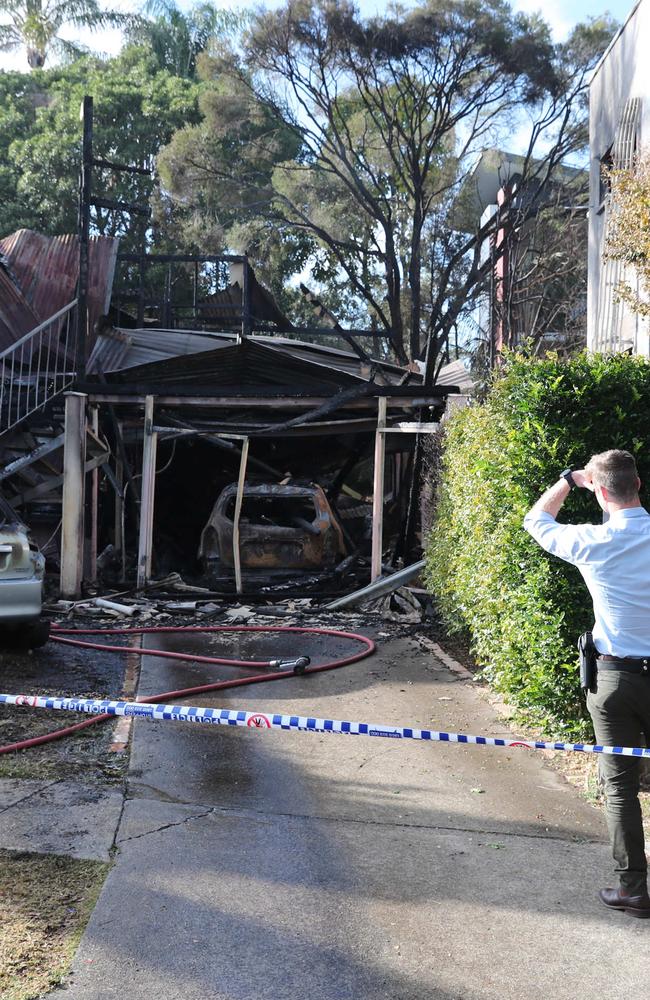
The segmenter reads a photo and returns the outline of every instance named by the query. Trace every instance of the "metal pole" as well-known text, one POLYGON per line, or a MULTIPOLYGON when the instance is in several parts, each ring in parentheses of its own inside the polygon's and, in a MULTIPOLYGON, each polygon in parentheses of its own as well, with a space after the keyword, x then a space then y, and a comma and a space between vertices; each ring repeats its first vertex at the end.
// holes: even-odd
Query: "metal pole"
POLYGON ((64 468, 61 546, 60 590, 63 597, 76 598, 80 596, 83 575, 84 527, 84 500, 86 433, 85 408, 87 395, 79 393, 67 393, 65 399, 64 468))
POLYGON ((243 589, 242 584, 240 543, 240 518, 248 457, 249 439, 245 438, 242 443, 242 449, 240 463, 238 483, 234 516, 233 521, 233 558, 235 574, 236 590, 237 594, 241 594, 243 589))
POLYGON ((375 437, 374 470, 372 530, 371 583, 381 576, 382 566, 383 520, 384 492, 385 438, 384 430, 386 426, 387 404, 387 397, 378 397, 378 410, 377 429, 375 437))
POLYGON ((426 563, 423 559, 399 571, 388 577, 382 577, 363 588, 350 594, 337 599, 329 604, 325 605, 324 610, 331 611, 361 603, 367 599, 373 599, 396 590, 416 577, 424 570, 426 563))
POLYGON ((156 456, 157 448, 157 434, 153 429, 154 397, 149 395, 145 397, 145 409, 142 478, 142 491, 140 509, 140 519, 137 573, 137 589, 144 587, 151 576, 155 487, 156 456))
POLYGON ((87 330, 88 311, 87 302, 89 279, 89 241, 92 157, 93 119, 93 97, 84 96, 80 115, 83 126, 82 155, 78 235, 79 239, 79 265, 76 346, 76 372, 78 381, 84 381, 86 372, 87 330))

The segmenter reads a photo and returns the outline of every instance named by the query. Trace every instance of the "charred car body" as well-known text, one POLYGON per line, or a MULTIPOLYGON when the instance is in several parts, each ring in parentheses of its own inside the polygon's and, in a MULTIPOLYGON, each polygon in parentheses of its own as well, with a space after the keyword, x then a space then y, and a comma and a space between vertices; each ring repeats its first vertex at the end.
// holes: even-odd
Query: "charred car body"
MULTIPOLYGON (((307 571, 319 571, 335 567, 346 554, 343 534, 321 487, 317 485, 289 485, 263 484, 244 486, 239 522, 239 548, 242 569, 249 573, 272 577, 280 577, 307 571)), ((199 557, 206 575, 213 578, 232 575, 234 568, 234 556, 237 486, 235 482, 224 489, 217 500, 201 537, 199 557)))

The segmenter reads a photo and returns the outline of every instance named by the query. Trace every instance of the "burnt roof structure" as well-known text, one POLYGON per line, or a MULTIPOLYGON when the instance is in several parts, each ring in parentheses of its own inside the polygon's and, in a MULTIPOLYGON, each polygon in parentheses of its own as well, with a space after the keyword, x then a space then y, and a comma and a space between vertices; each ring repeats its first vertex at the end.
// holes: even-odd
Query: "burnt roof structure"
MULTIPOLYGON (((27 229, 22 229, 0 239, 0 350, 8 347, 66 306, 76 297, 79 272, 79 241, 76 235, 47 236, 27 229)), ((89 330, 93 330, 99 317, 108 311, 119 241, 115 238, 97 236, 90 239, 88 297, 89 330)))

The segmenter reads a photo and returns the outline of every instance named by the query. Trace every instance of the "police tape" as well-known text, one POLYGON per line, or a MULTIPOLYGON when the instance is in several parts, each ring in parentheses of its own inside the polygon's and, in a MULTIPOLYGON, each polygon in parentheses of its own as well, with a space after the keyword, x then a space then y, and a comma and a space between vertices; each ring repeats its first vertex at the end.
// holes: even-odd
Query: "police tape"
POLYGON ((256 711, 235 710, 108 700, 0 694, 0 704, 101 715, 141 718, 151 721, 173 721, 267 729, 275 729, 438 742, 451 744, 506 748, 519 748, 641 757, 650 757, 650 748, 638 748, 594 745, 559 741, 553 742, 478 736, 407 727, 398 727, 381 724, 324 719, 313 717, 267 713, 256 711))

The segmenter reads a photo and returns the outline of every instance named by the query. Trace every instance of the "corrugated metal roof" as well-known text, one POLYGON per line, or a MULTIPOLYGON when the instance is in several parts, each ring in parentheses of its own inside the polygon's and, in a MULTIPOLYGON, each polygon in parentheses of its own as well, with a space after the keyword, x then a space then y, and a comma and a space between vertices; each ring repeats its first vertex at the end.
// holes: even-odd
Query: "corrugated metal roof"
POLYGON ((471 394, 476 386, 475 381, 461 360, 457 360, 446 365, 441 368, 436 381, 436 385, 447 386, 455 386, 459 388, 461 394, 471 394))
POLYGON ((260 387, 295 385, 306 391, 339 387, 365 381, 359 374, 353 375, 330 364, 317 363, 290 356, 286 351, 248 339, 240 343, 230 343, 216 349, 131 367, 109 375, 108 381, 120 383, 144 383, 153 389, 173 384, 180 385, 260 387))
MULTIPOLYGON (((22 294, 38 320, 35 325, 46 320, 75 298, 78 275, 78 239, 77 235, 46 236, 30 230, 22 229, 0 240, 0 252, 5 258, 22 294)), ((88 301, 89 330, 93 331, 96 320, 108 311, 119 241, 111 237, 92 237, 89 249, 89 278, 88 301)), ((28 331, 23 330, 14 340, 28 331)))
POLYGON ((32 329, 36 327, 40 322, 5 267, 0 262, 0 351, 4 351, 32 329))
POLYGON ((133 330, 121 328, 102 332, 97 339, 87 364, 88 373, 108 372, 120 370, 167 359, 212 350, 222 346, 229 346, 237 340, 234 334, 211 334, 192 331, 149 329, 137 329, 133 330))
MULTIPOLYGON (((213 333, 177 330, 147 329, 130 330, 120 329, 102 333, 98 338, 88 363, 88 373, 117 371, 168 359, 230 346, 236 343, 236 335, 231 333, 213 333)), ((357 378, 366 376, 365 367, 355 354, 334 348, 277 336, 253 335, 247 341, 270 347, 288 357, 331 368, 357 378)), ((382 361, 375 361, 386 382, 394 385, 403 378, 405 370, 397 365, 382 361)), ((415 375, 412 379, 417 382, 421 376, 415 375)))

